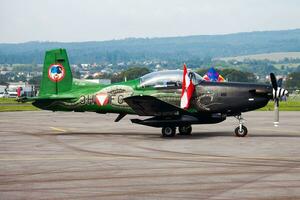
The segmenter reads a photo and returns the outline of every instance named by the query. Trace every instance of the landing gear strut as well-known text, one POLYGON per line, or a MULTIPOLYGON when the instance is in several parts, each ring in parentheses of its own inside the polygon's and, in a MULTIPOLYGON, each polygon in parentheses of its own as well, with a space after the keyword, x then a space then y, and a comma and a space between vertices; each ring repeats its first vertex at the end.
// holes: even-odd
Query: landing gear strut
POLYGON ((248 132, 247 128, 243 125, 244 121, 244 120, 241 115, 242 114, 235 116, 235 118, 239 120, 239 125, 235 130, 235 135, 238 137, 244 137, 246 136, 248 132))

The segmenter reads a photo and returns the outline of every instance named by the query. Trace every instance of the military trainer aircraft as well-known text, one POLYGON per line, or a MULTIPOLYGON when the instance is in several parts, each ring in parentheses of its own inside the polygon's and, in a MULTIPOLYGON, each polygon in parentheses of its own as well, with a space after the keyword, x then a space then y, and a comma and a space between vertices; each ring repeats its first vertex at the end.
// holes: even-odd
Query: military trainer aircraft
POLYGON ((275 124, 277 125, 279 118, 278 107, 279 103, 278 99, 283 96, 288 94, 287 90, 281 88, 281 82, 278 84, 274 74, 270 74, 272 85, 226 82, 209 82, 204 80, 201 76, 194 72, 188 70, 184 64, 184 70, 174 70, 154 72, 145 75, 138 79, 107 85, 96 84, 81 80, 73 79, 66 51, 65 49, 54 49, 46 52, 43 70, 43 75, 38 96, 22 100, 25 101, 32 101, 34 106, 42 109, 56 111, 68 111, 83 112, 87 111, 99 113, 119 113, 114 122, 120 121, 127 114, 151 117, 144 119, 130 119, 134 123, 154 127, 158 127, 162 128, 162 136, 167 137, 173 137, 176 133, 176 128, 178 127, 179 134, 188 135, 192 132, 191 124, 212 124, 224 121, 226 117, 233 116, 237 118, 239 124, 235 130, 236 136, 243 137, 247 135, 247 129, 243 124, 242 113, 264 107, 270 100, 274 99, 276 114, 275 124))

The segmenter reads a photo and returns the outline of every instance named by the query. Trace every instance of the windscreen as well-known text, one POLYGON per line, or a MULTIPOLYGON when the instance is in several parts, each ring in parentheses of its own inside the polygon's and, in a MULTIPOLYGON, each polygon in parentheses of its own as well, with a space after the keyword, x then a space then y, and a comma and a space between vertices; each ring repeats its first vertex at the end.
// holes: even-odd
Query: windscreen
MULTIPOLYGON (((163 71, 153 72, 145 75, 140 78, 140 87, 153 87, 157 88, 162 87, 181 87, 182 84, 183 72, 182 70, 166 70, 168 71, 163 71)), ((190 73, 193 80, 194 84, 198 84, 199 82, 203 81, 203 78, 201 76, 194 72, 188 72, 190 73)))

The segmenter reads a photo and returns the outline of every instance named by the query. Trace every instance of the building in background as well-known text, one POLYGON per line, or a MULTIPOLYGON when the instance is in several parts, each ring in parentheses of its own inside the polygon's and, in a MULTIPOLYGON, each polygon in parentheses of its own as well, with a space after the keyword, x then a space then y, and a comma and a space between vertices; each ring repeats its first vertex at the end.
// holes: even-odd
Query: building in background
POLYGON ((34 85, 29 84, 24 82, 10 82, 6 85, 0 85, 0 97, 14 98, 18 96, 18 92, 20 96, 32 97, 36 95, 36 91, 34 85))

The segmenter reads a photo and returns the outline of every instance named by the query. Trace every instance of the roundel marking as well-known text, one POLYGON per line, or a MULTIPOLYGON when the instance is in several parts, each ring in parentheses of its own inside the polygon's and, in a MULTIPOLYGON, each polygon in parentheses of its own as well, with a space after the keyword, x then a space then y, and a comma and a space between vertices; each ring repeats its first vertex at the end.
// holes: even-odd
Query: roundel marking
POLYGON ((63 66, 60 64, 51 64, 48 70, 48 75, 49 79, 55 82, 59 82, 60 81, 64 78, 65 74, 65 70, 63 66))
POLYGON ((95 101, 98 106, 103 106, 107 104, 108 104, 109 100, 109 97, 107 93, 100 93, 96 94, 96 96, 95 101))

